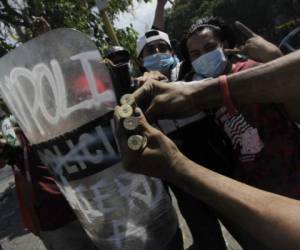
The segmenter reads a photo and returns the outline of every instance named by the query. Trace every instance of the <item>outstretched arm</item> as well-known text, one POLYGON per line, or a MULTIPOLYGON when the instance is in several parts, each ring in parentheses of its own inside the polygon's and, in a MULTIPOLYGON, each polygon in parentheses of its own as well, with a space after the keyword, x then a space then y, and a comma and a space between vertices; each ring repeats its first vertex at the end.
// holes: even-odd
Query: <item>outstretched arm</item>
POLYGON ((175 144, 159 131, 151 126, 146 120, 140 110, 135 111, 140 114, 138 118, 139 128, 139 133, 143 136, 147 137, 148 142, 145 148, 140 151, 131 151, 127 145, 127 136, 122 125, 121 121, 116 112, 116 124, 118 137, 124 164, 126 169, 130 171, 160 178, 171 182, 214 208, 220 213, 251 234, 251 235, 271 249, 300 249, 300 201, 291 199, 251 187, 216 173, 191 161, 181 154, 175 144))
POLYGON ((295 200, 260 190, 236 181, 216 173, 196 164, 188 159, 184 159, 182 163, 183 170, 177 173, 170 179, 174 184, 213 207, 227 218, 251 234, 255 238, 271 249, 299 249, 300 245, 300 201, 295 200))
MULTIPOLYGON (((300 93, 300 50, 265 64, 234 74, 228 76, 228 82, 231 95, 233 101, 237 106, 246 104, 257 103, 283 103, 293 119, 300 122, 300 111, 299 107, 300 93)), ((223 100, 218 81, 218 79, 209 79, 202 81, 194 82, 186 84, 182 83, 160 84, 162 83, 153 80, 149 80, 141 87, 134 94, 138 103, 145 105, 146 101, 146 116, 152 119, 163 118, 176 118, 195 114, 201 110, 208 108, 219 107, 223 105, 223 100)))

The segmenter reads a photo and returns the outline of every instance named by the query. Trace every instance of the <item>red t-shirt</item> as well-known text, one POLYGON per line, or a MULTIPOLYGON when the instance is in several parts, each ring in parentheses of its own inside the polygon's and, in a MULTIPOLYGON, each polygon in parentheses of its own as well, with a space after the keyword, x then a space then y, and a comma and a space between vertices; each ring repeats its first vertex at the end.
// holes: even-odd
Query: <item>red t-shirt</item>
MULTIPOLYGON (((234 149, 238 165, 236 169, 235 177, 240 180, 248 184, 262 189, 298 199, 300 199, 300 133, 299 129, 293 121, 288 116, 283 105, 277 104, 253 104, 239 107, 235 115, 230 115, 225 107, 220 108, 216 113, 216 118, 217 122, 224 130, 230 139, 234 149)), ((235 72, 251 67, 254 64, 249 62, 238 63, 235 72)))

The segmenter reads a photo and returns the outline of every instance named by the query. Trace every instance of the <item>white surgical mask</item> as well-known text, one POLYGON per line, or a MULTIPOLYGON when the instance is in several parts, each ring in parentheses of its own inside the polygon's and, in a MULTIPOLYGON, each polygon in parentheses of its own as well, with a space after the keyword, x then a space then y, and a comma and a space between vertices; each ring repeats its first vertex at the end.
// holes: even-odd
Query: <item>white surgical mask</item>
POLYGON ((207 77, 215 77, 221 74, 225 69, 227 62, 227 60, 224 54, 223 49, 219 47, 219 48, 216 49, 212 51, 202 55, 192 62, 192 65, 196 73, 202 76, 207 77))
POLYGON ((151 71, 155 71, 166 72, 175 67, 178 62, 179 62, 178 58, 170 54, 164 53, 158 53, 145 57, 143 60, 143 65, 147 70, 151 71))

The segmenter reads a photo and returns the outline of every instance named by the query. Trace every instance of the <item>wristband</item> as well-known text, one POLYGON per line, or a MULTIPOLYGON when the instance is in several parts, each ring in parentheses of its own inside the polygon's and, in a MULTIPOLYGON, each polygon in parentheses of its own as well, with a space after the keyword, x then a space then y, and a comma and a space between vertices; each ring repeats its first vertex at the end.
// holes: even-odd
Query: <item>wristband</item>
POLYGON ((237 112, 233 103, 230 96, 230 92, 228 84, 227 76, 226 75, 222 75, 218 77, 219 83, 220 88, 222 93, 224 104, 225 105, 227 109, 229 114, 232 116, 236 114, 237 112))

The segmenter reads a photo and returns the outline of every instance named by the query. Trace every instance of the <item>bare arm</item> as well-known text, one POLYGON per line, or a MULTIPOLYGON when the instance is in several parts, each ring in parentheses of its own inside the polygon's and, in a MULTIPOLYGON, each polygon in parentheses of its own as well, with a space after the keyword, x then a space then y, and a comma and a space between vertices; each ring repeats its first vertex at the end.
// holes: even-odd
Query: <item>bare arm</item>
POLYGON ((143 150, 137 152, 129 150, 127 144, 127 137, 121 122, 116 114, 116 124, 118 137, 125 168, 130 171, 164 179, 176 185, 214 208, 219 212, 249 233, 258 240, 262 242, 271 249, 300 249, 300 201, 287 198, 260 190, 246 185, 211 171, 191 161, 181 154, 174 143, 159 131, 151 126, 146 120, 144 116, 137 110, 141 114, 139 117, 139 133, 147 138, 148 142, 146 146, 143 150))
MULTIPOLYGON (((300 121, 300 112, 299 108, 300 92, 300 51, 291 54, 257 67, 234 74, 228 76, 228 82, 232 99, 237 106, 246 104, 257 103, 283 103, 290 114, 295 121, 300 121)), ((194 105, 201 107, 216 107, 223 103, 223 102, 217 78, 212 80, 203 82, 205 83, 192 85, 194 105)))
MULTIPOLYGON (((228 76, 228 83, 232 99, 237 106, 246 104, 257 103, 284 103, 292 118, 296 121, 300 121, 300 111, 299 107, 300 93, 300 50, 260 66, 237 73, 228 76)), ((134 93, 137 102, 143 104, 147 101, 146 115, 151 119, 162 118, 175 118, 192 115, 204 109, 208 108, 219 107, 223 105, 223 101, 217 78, 208 80, 190 83, 186 85, 180 83, 162 84, 159 82, 152 80, 147 81, 143 86, 134 93)))
POLYGON ((154 26, 158 29, 160 30, 164 30, 165 29, 164 12, 164 8, 167 2, 167 0, 157 0, 157 4, 155 14, 153 25, 154 26))
POLYGON ((179 163, 182 163, 182 170, 175 175, 173 174, 170 180, 176 185, 192 195, 198 198, 214 208, 230 220, 251 234, 255 238, 263 243, 271 249, 299 249, 300 245, 300 202, 295 200, 263 191, 246 185, 216 173, 196 164, 188 159, 185 159, 179 163))

